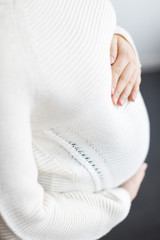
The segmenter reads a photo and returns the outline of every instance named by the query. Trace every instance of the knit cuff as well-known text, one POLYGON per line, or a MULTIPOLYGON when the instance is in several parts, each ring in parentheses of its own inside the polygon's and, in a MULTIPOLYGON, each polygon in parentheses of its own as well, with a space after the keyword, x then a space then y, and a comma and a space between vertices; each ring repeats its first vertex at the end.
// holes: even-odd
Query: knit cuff
POLYGON ((125 189, 121 187, 119 187, 112 190, 115 190, 115 193, 117 196, 121 201, 123 206, 124 206, 123 209, 123 218, 121 219, 125 219, 128 215, 130 211, 132 202, 131 199, 131 197, 128 191, 125 189))
POLYGON ((121 220, 125 219, 128 215, 131 207, 132 202, 131 199, 129 192, 125 189, 121 187, 115 187, 117 188, 108 189, 103 191, 103 195, 107 197, 111 198, 116 202, 120 204, 122 212, 121 210, 120 214, 122 219, 121 220), (123 215, 122 213, 123 211, 123 215))

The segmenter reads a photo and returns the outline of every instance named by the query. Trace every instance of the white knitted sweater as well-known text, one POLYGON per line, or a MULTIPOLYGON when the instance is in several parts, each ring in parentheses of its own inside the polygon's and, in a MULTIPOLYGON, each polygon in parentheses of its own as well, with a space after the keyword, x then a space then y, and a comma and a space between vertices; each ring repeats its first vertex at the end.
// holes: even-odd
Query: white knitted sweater
POLYGON ((140 91, 135 102, 128 101, 122 106, 114 105, 111 98, 111 85, 112 79, 110 61, 110 43, 114 33, 120 33, 132 44, 138 56, 133 40, 127 31, 117 25, 115 12, 109 0, 0 0, 0 239, 11 240, 17 239, 28 240, 90 240, 99 239, 127 217, 131 206, 131 201, 129 193, 119 186, 133 175, 138 169, 147 156, 150 138, 150 128, 147 110, 140 91))

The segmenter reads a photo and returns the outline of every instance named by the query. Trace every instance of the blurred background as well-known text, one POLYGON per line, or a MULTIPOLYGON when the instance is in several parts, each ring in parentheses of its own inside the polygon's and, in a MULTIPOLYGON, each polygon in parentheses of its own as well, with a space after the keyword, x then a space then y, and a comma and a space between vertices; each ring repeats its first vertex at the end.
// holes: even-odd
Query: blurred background
POLYGON ((129 32, 133 39, 137 48, 142 66, 142 81, 140 86, 140 90, 146 105, 150 119, 151 129, 150 149, 146 161, 148 163, 148 167, 145 178, 142 184, 137 197, 132 203, 132 207, 128 216, 124 221, 111 230, 112 231, 101 239, 103 240, 116 240, 120 239, 127 240, 160 240, 160 0, 136 0, 132 1, 124 0, 111 0, 112 3, 116 11, 117 17, 117 24, 125 28, 129 32))

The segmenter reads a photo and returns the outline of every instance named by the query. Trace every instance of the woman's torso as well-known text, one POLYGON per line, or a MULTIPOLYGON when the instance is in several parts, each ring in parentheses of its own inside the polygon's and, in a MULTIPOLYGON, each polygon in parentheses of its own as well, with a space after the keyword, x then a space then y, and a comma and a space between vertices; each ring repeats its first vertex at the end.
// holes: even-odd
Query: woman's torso
POLYGON ((61 174, 66 177, 66 184, 61 187, 62 191, 78 189, 83 191, 84 190, 98 191, 105 188, 110 188, 118 186, 134 174, 145 159, 148 152, 149 144, 149 120, 147 110, 141 94, 139 93, 135 102, 127 101, 123 107, 113 105, 111 98, 111 87, 112 77, 110 63, 110 45, 116 24, 116 18, 114 10, 109 1, 103 0, 73 0, 37 1, 33 0, 21 1, 17 1, 17 20, 23 20, 19 24, 19 32, 25 47, 28 52, 28 64, 32 64, 32 68, 35 73, 35 84, 36 92, 31 117, 31 123, 33 135, 33 148, 37 165, 39 169, 39 180, 44 187, 56 192, 56 184, 61 184, 61 174), (39 156, 41 150, 43 157, 43 163, 39 161, 39 156), (70 187, 71 180, 75 181, 74 188, 70 187), (47 172, 50 172, 50 178, 46 177, 47 172), (48 169, 45 165, 48 160, 48 169))

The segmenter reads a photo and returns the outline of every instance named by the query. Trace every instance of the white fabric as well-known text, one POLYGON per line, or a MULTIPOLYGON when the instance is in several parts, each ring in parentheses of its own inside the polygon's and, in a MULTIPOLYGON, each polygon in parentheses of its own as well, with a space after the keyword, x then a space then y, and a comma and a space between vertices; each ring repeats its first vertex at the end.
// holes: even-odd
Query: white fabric
POLYGON ((110 62, 110 45, 116 25, 116 18, 114 10, 110 2, 106 0, 28 0, 4 1, 0 0, 0 135, 0 239, 45 240, 62 240, 66 239, 87 240, 99 239, 127 217, 131 206, 131 201, 129 193, 119 186, 133 175, 138 169, 147 156, 149 145, 150 126, 146 107, 140 91, 135 102, 127 101, 123 107, 113 105, 111 98, 111 86, 112 78, 110 62))

